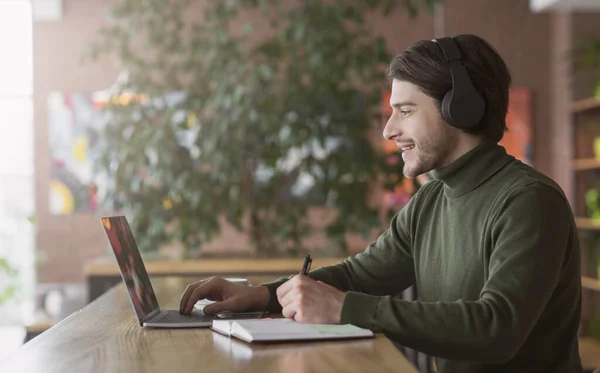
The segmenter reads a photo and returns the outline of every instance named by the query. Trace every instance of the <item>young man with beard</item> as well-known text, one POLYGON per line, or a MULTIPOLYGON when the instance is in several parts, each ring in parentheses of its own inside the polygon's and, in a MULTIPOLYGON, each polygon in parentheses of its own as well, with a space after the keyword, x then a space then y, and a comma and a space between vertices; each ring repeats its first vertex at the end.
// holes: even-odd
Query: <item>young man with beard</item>
POLYGON ((498 143, 506 130, 510 74, 502 58, 485 40, 473 35, 417 42, 395 57, 390 66, 388 76, 392 89, 390 102, 393 112, 382 134, 403 150, 404 173, 409 179, 430 171, 435 179, 422 187, 411 200, 392 220, 388 229, 362 253, 333 266, 318 268, 306 276, 299 275, 254 287, 231 284, 217 277, 190 284, 182 296, 180 312, 189 313, 196 301, 205 298, 216 300, 205 312, 267 309, 304 323, 349 323, 383 333, 403 345, 436 357, 438 371, 443 373, 498 372, 581 372, 577 335, 581 305, 581 291, 579 245, 572 211, 560 187, 552 180, 507 154, 498 143), (414 283, 418 288, 420 300, 411 302, 393 298, 414 283))

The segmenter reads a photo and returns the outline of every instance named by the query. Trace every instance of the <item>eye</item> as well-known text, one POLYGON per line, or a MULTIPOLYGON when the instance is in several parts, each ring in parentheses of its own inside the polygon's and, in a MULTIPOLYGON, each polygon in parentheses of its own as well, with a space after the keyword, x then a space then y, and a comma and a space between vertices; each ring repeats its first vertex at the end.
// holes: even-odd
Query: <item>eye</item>
POLYGON ((410 112, 410 111, 401 110, 400 112, 402 116, 406 116, 411 113, 410 112))

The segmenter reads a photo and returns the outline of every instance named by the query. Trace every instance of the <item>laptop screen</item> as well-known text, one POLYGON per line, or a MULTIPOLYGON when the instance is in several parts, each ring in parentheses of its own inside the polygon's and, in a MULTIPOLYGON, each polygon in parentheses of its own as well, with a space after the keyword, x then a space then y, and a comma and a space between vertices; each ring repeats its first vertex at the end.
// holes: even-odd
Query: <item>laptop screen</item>
POLYGON ((157 300, 140 254, 129 225, 124 216, 117 216, 113 217, 106 217, 101 219, 110 243, 117 260, 123 280, 125 283, 136 313, 141 325, 143 319, 154 310, 159 308, 157 300))

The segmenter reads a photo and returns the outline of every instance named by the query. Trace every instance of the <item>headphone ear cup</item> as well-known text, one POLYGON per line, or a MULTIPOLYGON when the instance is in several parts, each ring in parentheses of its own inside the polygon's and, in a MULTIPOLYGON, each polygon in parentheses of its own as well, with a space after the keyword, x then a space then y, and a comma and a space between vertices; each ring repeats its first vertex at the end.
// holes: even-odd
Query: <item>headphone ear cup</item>
POLYGON ((476 92, 472 92, 454 97, 454 90, 450 90, 445 95, 441 104, 441 113, 444 120, 451 126, 461 129, 468 129, 477 125, 484 115, 485 111, 485 103, 482 97, 476 92))
POLYGON ((449 90, 444 96, 441 103, 441 111, 442 117, 449 125, 454 126, 454 122, 452 119, 450 108, 453 94, 453 90, 449 90))

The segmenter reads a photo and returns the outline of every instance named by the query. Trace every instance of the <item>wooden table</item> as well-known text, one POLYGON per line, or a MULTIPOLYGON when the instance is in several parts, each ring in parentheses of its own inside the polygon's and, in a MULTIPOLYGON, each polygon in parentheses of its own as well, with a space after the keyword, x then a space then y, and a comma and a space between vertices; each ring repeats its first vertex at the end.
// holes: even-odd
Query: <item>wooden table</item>
MULTIPOLYGON (((191 280, 216 275, 235 277, 260 276, 268 281, 284 276, 288 276, 299 272, 302 265, 303 258, 252 259, 237 259, 229 258, 227 259, 175 260, 145 260, 145 266, 151 278, 170 276, 186 277, 191 280)), ((107 291, 116 284, 121 282, 121 276, 114 256, 107 258, 99 258, 87 263, 84 268, 88 289, 88 301, 92 301, 107 291)), ((313 258, 312 270, 321 266, 334 265, 345 258, 313 258)))
MULTIPOLYGON (((374 339, 345 341, 330 341, 252 345, 214 333, 209 329, 148 329, 140 328, 124 286, 119 284, 80 311, 73 314, 31 341, 8 359, 0 362, 0 372, 46 373, 61 372, 189 372, 307 372, 398 372, 417 373, 415 369, 385 336, 378 334, 374 339)), ((187 284, 187 279, 169 277, 152 280, 162 308, 177 308, 181 294, 187 284)))

